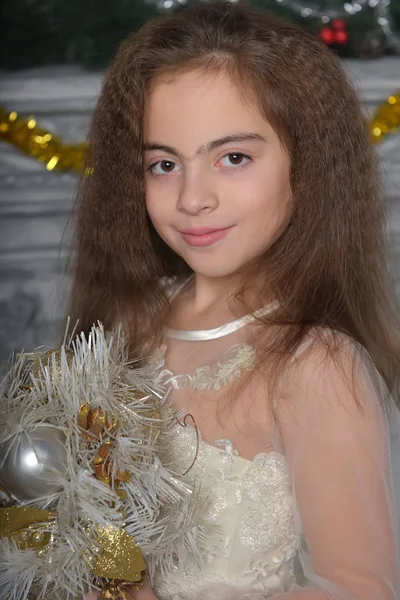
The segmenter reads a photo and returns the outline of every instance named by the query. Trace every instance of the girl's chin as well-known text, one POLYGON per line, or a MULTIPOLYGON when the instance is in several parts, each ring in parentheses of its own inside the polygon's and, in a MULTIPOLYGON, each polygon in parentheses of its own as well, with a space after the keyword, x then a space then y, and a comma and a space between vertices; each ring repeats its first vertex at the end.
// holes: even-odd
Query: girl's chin
POLYGON ((213 279, 217 279, 228 278, 236 276, 243 272, 244 265, 238 265, 218 264, 214 261, 210 261, 210 264, 200 264, 200 261, 185 261, 195 274, 208 278, 213 279))

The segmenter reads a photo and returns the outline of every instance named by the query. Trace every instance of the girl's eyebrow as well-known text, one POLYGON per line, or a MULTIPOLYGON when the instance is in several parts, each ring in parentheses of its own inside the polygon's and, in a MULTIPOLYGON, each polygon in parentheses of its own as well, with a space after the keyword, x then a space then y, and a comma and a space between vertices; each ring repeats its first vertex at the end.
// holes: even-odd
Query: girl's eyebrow
MULTIPOLYGON (((211 152, 228 143, 235 143, 247 141, 259 141, 266 142, 266 139, 261 135, 257 133, 243 132, 245 133, 233 133, 207 143, 199 147, 196 152, 195 156, 203 155, 211 152)), ((147 142, 143 145, 145 151, 159 150, 175 156, 182 159, 180 152, 174 148, 155 141, 153 142, 147 142)))

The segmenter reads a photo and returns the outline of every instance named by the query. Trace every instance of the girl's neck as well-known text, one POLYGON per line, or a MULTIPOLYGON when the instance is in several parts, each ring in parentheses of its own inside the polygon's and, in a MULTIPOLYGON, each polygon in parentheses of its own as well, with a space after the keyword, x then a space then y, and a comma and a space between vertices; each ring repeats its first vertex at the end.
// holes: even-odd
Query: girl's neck
POLYGON ((242 300, 236 300, 235 296, 240 289, 241 279, 237 277, 215 279, 207 278, 194 273, 178 290, 172 302, 169 317, 166 324, 169 328, 190 330, 199 329, 210 329, 243 317, 269 303, 273 298, 257 298, 256 285, 242 300))
POLYGON ((229 300, 233 297, 238 290, 240 283, 239 278, 234 276, 221 278, 210 278, 194 273, 190 278, 183 290, 185 294, 185 301, 190 303, 192 311, 199 314, 204 314, 211 310, 217 310, 226 305, 229 300))

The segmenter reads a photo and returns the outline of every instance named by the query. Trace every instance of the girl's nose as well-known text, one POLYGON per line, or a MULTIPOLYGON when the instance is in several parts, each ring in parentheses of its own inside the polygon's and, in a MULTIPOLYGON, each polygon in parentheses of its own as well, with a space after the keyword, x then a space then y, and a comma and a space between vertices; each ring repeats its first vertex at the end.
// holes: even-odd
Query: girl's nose
POLYGON ((195 215, 201 212, 212 212, 218 205, 218 199, 217 190, 213 188, 212 182, 212 178, 199 174, 189 174, 182 178, 182 184, 177 203, 178 210, 191 215, 195 215))

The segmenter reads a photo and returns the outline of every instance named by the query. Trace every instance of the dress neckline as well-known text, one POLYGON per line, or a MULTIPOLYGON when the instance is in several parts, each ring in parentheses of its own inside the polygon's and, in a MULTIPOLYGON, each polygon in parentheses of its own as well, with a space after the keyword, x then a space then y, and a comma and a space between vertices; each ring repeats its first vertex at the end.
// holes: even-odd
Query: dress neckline
POLYGON ((218 439, 213 443, 204 440, 200 431, 196 427, 187 424, 183 425, 179 422, 175 424, 174 428, 176 432, 181 432, 182 429, 188 431, 189 435, 197 439, 199 448, 202 447, 206 449, 211 453, 225 453, 233 457, 236 461, 250 465, 256 463, 258 459, 262 458, 266 459, 272 459, 276 460, 277 458, 285 460, 285 457, 283 453, 275 449, 272 445, 266 450, 255 453, 252 458, 247 458, 241 455, 234 444, 233 441, 227 438, 218 439))
POLYGON ((170 338, 185 341, 205 341, 218 339, 226 336, 238 330, 261 317, 265 316, 277 309, 279 305, 279 301, 274 301, 250 314, 216 328, 201 330, 185 330, 170 328, 165 328, 165 335, 170 338))

